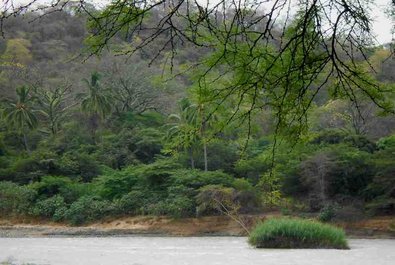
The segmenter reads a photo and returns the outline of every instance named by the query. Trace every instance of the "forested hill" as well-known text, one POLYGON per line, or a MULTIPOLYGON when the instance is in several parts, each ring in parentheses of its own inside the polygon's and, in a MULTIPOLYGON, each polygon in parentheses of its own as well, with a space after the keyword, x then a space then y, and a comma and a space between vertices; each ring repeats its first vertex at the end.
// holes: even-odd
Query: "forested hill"
MULTIPOLYGON (((1 108, 0 131, 0 216, 31 216, 79 224, 110 216, 141 215, 147 214, 180 217, 218 214, 225 209, 237 213, 256 213, 271 209, 281 210, 288 214, 309 214, 319 216, 322 220, 362 218, 368 215, 395 214, 395 116, 382 114, 381 109, 366 98, 357 105, 339 96, 332 98, 330 85, 320 92, 309 111, 305 131, 296 142, 283 137, 275 137, 275 122, 270 107, 262 108, 251 117, 230 122, 228 118, 238 106, 236 100, 230 100, 220 105, 210 105, 210 87, 200 86, 196 73, 186 70, 213 50, 197 50, 189 44, 178 43, 175 61, 167 50, 155 57, 163 45, 160 40, 130 56, 121 56, 112 50, 122 51, 127 40, 117 36, 99 56, 91 55, 89 51, 87 17, 65 10, 36 19, 34 14, 6 19, 4 26, 4 38, 0 38, 0 86, 1 108), (274 139, 279 139, 274 150, 274 139)), ((370 49, 369 62, 376 70, 371 77, 388 85, 393 85, 395 64, 383 46, 370 49)), ((224 84, 213 82, 217 88, 224 84)))

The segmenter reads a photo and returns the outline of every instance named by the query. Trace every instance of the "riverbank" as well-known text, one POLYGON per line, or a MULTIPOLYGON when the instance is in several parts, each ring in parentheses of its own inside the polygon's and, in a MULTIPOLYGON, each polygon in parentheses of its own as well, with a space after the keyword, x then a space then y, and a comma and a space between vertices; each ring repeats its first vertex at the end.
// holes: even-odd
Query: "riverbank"
MULTIPOLYGON (((245 235, 245 231, 233 220, 225 216, 212 216, 196 218, 173 219, 166 217, 138 216, 136 217, 128 217, 104 220, 84 226, 74 227, 66 224, 62 224, 33 219, 17 219, 13 220, 5 219, 0 219, 0 237, 34 237, 81 236, 119 236, 142 235, 181 236, 241 236, 245 235)), ((395 216, 388 216, 386 217, 377 217, 363 220, 356 222, 338 222, 334 224, 344 228, 348 236, 354 238, 395 238, 395 216)), ((269 215, 247 215, 242 217, 247 227, 251 227, 256 223, 270 216, 275 216, 279 214, 274 213, 269 215)))

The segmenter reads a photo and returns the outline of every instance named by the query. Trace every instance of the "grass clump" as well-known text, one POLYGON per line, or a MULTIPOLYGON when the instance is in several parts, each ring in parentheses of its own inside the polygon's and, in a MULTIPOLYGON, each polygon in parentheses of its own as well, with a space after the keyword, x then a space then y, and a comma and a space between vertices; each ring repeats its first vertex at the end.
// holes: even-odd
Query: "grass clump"
POLYGON ((291 218, 273 218, 257 225, 251 233, 249 237, 249 244, 258 248, 325 248, 348 249, 348 246, 345 234, 343 230, 332 226, 315 221, 291 218))

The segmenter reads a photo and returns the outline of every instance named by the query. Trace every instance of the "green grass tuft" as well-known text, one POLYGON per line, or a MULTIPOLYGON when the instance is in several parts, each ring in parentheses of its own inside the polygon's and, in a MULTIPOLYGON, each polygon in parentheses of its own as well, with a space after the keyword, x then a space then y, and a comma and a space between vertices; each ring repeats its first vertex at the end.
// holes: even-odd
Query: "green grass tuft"
POLYGON ((344 230, 333 226, 315 221, 291 218, 273 218, 257 225, 251 233, 249 239, 250 244, 258 248, 324 248, 349 249, 344 230))

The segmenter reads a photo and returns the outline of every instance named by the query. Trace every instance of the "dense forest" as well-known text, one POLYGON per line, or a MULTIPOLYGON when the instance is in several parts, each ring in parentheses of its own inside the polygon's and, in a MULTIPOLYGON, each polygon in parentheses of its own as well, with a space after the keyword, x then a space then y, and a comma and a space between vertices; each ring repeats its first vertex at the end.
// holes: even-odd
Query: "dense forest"
MULTIPOLYGON (((115 217, 129 215, 167 215, 175 218, 232 213, 251 214, 277 210, 284 214, 313 215, 324 221, 333 219, 352 220, 374 215, 395 214, 395 118, 365 96, 356 102, 336 93, 336 79, 326 84, 315 97, 303 122, 296 129, 291 126, 286 130, 279 130, 273 107, 263 106, 253 110, 231 97, 222 100, 216 96, 233 79, 228 76, 206 82, 200 76, 202 69, 187 70, 203 58, 214 61, 218 55, 209 47, 199 51, 191 44, 168 47, 160 39, 130 55, 120 56, 128 41, 119 34, 112 39, 108 49, 102 50, 99 56, 91 53, 92 41, 89 37, 96 24, 85 15, 66 8, 37 19, 39 13, 8 18, 3 24, 4 38, 0 39, 0 90, 1 104, 0 133, 0 215, 12 217, 35 217, 78 225, 110 216, 115 217), (177 57, 170 56, 176 50, 177 57)), ((391 89, 395 83, 395 65, 386 46, 370 47, 365 63, 363 56, 359 59, 363 67, 372 66, 369 77, 391 89)), ((150 18, 151 23, 161 19, 157 10, 150 18)), ((385 98, 393 102, 395 98, 385 98)))

